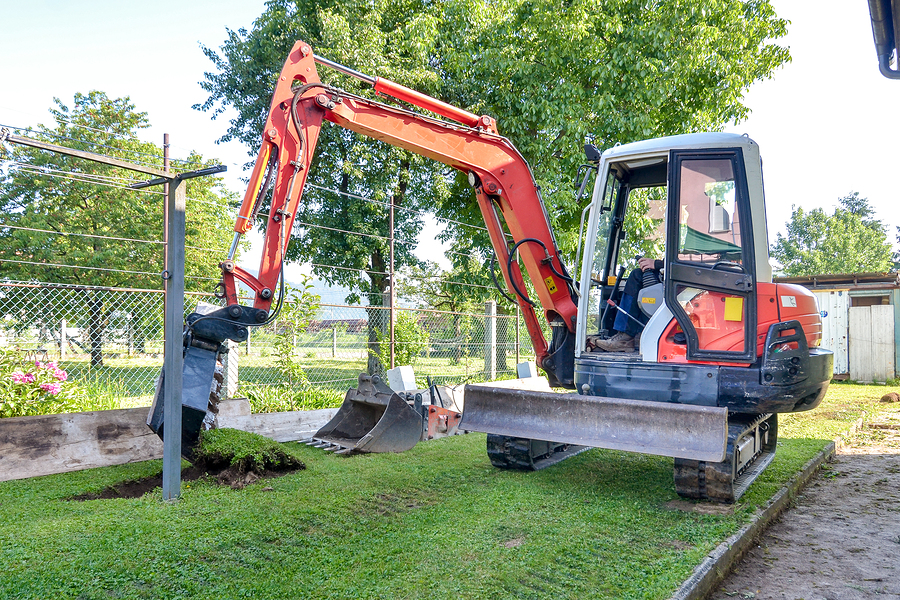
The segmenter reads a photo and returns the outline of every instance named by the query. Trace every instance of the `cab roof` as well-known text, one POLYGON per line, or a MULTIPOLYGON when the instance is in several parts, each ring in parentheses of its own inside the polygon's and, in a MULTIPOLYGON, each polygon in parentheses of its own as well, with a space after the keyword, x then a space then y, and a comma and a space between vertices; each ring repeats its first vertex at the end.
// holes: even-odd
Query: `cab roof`
POLYGON ((748 149, 753 148, 758 154, 758 145, 745 134, 741 134, 714 132, 706 132, 663 137, 614 146, 601 153, 603 158, 610 161, 616 160, 622 157, 629 157, 639 155, 655 155, 667 153, 671 150, 676 149, 709 148, 729 148, 740 147, 748 149))

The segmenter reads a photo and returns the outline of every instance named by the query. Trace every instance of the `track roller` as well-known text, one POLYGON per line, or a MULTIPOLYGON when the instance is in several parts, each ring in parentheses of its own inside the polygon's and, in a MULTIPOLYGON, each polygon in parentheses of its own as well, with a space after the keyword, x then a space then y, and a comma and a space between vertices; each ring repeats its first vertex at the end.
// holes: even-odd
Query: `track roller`
POLYGON ((676 491, 680 496, 691 499, 730 503, 736 502, 760 473, 767 467, 774 457, 777 443, 777 414, 757 415, 732 415, 729 420, 727 449, 725 461, 716 463, 675 458, 674 466, 674 478, 676 491))
POLYGON ((503 469, 534 471, 545 468, 590 448, 586 446, 574 445, 512 437, 493 434, 487 434, 487 452, 493 466, 503 469))

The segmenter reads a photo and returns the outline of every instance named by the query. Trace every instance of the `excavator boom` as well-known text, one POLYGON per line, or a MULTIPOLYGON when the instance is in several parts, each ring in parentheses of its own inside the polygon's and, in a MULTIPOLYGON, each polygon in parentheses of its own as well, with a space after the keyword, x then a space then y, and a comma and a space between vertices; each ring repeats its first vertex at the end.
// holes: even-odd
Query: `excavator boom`
MULTIPOLYGON (((534 306, 539 303, 548 321, 567 330, 573 338, 577 311, 572 283, 561 260, 540 193, 527 162, 509 141, 497 133, 496 123, 491 117, 475 115, 380 77, 370 77, 315 56, 308 45, 299 41, 292 49, 278 79, 264 133, 261 148, 235 226, 235 250, 239 236, 252 228, 268 186, 273 186, 272 202, 258 277, 233 264, 233 252, 222 265, 224 292, 229 305, 238 305, 236 279, 243 282, 256 292, 255 309, 269 310, 290 236, 292 219, 296 216, 323 120, 442 163, 465 173, 473 187, 506 283, 512 295, 518 300, 539 364, 554 373, 558 370, 545 360, 552 351, 543 334, 534 306), (317 61, 372 84, 376 90, 458 122, 446 121, 360 97, 321 83, 316 70, 317 61), (528 298, 524 279, 514 254, 518 253, 534 286, 538 303, 528 298)), ((560 374, 563 381, 572 379, 569 374, 560 374)))

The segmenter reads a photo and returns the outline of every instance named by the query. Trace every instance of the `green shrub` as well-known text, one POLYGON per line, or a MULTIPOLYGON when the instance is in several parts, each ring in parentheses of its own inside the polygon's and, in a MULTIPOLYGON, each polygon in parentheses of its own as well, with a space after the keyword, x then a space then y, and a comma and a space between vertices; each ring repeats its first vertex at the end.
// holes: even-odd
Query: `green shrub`
POLYGON ((295 341, 297 336, 304 332, 318 309, 320 297, 309 290, 313 289, 308 277, 304 277, 301 288, 286 286, 285 291, 285 302, 282 306, 278 319, 278 328, 275 339, 276 366, 279 372, 287 381, 289 385, 309 385, 309 379, 295 357, 295 341))
POLYGON ((344 399, 344 393, 329 388, 312 386, 306 386, 301 389, 297 389, 282 385, 240 384, 238 393, 244 395, 248 398, 253 413, 285 412, 299 410, 313 410, 338 407, 344 399))
MULTIPOLYGON (((429 333, 420 326, 414 313, 406 311, 398 311, 394 325, 394 365, 412 365, 417 357, 426 349, 429 343, 429 333)), ((378 357, 382 365, 388 368, 390 364, 390 336, 389 331, 377 331, 378 349, 378 357)))

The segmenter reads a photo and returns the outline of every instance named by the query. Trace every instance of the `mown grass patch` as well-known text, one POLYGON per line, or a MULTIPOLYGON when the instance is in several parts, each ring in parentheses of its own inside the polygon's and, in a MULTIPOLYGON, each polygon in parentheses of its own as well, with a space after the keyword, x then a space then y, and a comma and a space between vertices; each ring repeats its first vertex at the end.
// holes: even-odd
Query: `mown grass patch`
POLYGON ((303 462, 285 450, 284 446, 267 437, 258 434, 227 428, 202 431, 199 443, 193 453, 192 461, 208 468, 217 469, 231 468, 240 473, 252 472, 261 475, 268 471, 280 471, 305 468, 303 462))
POLYGON ((21 598, 523 598, 667 598, 709 551, 737 529, 836 434, 846 430, 861 414, 892 408, 877 401, 890 387, 834 385, 820 411, 783 419, 777 458, 731 514, 711 515, 666 509, 674 498, 671 459, 594 449, 538 473, 524 473, 495 470, 486 458, 484 435, 474 434, 424 443, 405 453, 340 457, 295 443, 285 448, 307 464, 307 470, 235 491, 203 481, 185 484, 180 502, 163 504, 159 491, 141 498, 68 503, 65 498, 160 471, 159 461, 0 484, 0 597, 21 598))

